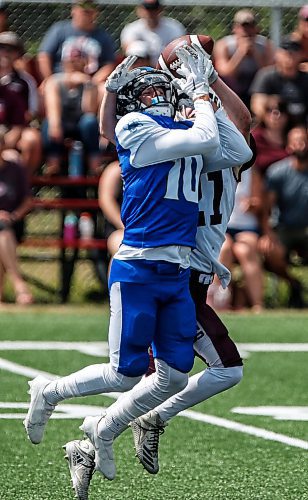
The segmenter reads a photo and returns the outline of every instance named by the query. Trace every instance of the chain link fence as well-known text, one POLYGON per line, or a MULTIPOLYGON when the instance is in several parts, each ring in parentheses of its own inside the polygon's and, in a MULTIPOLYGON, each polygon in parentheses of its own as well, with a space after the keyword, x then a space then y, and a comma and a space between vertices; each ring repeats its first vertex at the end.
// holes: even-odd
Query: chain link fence
MULTIPOLYGON (((8 6, 9 16, 9 24, 12 30, 16 31, 24 42, 27 49, 30 53, 36 53, 41 40, 47 30, 54 22, 70 18, 70 4, 66 2, 62 3, 50 2, 41 3, 35 2, 10 2, 8 6)), ((235 3, 231 6, 227 0, 218 2, 213 6, 204 1, 202 6, 199 1, 187 6, 188 0, 180 5, 178 0, 174 0, 174 4, 165 5, 165 15, 176 19, 183 23, 189 33, 201 33, 210 35, 216 40, 230 33, 232 26, 232 20, 236 11, 248 4, 235 3)), ((293 2, 291 8, 274 4, 268 7, 264 6, 257 7, 256 2, 253 8, 256 13, 262 34, 269 36, 277 41, 280 36, 291 32, 296 25, 297 15, 300 4, 293 2)), ((119 40, 121 31, 126 24, 136 19, 134 5, 127 5, 123 3, 101 4, 100 9, 99 24, 105 28, 114 39, 117 49, 120 47, 119 40)))

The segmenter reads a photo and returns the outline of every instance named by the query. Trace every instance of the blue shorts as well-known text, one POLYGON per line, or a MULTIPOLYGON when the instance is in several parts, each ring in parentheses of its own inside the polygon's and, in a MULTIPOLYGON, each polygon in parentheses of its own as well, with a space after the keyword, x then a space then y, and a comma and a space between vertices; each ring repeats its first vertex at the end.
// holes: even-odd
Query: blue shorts
POLYGON ((143 260, 121 261, 114 259, 112 263, 109 282, 110 290, 110 308, 111 312, 109 334, 110 361, 112 365, 118 372, 131 377, 143 375, 147 371, 149 364, 148 348, 152 344, 154 356, 164 361, 170 366, 182 372, 188 373, 193 365, 194 358, 193 343, 196 330, 195 307, 189 291, 189 269, 182 269, 176 264, 160 261, 147 261, 143 260))

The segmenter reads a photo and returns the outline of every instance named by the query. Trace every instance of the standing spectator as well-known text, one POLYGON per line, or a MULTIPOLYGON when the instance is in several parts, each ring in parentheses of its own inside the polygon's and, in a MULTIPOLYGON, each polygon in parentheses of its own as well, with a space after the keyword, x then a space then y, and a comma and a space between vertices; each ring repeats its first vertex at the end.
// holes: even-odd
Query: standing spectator
POLYGON ((250 102, 249 87, 255 75, 260 68, 273 64, 274 58, 274 50, 272 44, 269 39, 259 34, 259 30, 254 12, 245 8, 236 12, 233 23, 233 34, 225 37, 217 41, 214 47, 213 57, 215 61, 215 66, 220 75, 226 82, 239 96, 249 108, 250 102))
POLYGON ((100 28, 97 24, 98 8, 93 0, 74 0, 71 9, 71 20, 61 21, 54 23, 47 32, 39 48, 38 61, 40 71, 43 79, 48 78, 51 74, 62 70, 61 64, 62 50, 63 43, 68 40, 73 42, 74 46, 79 45, 79 49, 88 54, 89 58, 87 72, 93 77, 96 83, 102 83, 114 67, 113 63, 115 58, 113 42, 111 38, 104 29, 100 28))
POLYGON ((146 41, 151 51, 151 64, 155 66, 159 56, 164 47, 173 40, 185 34, 186 30, 182 24, 176 20, 168 17, 163 16, 163 7, 159 0, 142 0, 136 9, 136 13, 139 19, 125 26, 121 33, 121 43, 123 51, 126 52, 129 45, 136 40, 146 41))
POLYGON ((271 264, 272 270, 287 281, 290 286, 290 293, 289 306, 298 307, 303 307, 304 303, 301 293, 301 284, 286 271, 288 259, 292 251, 296 251, 306 264, 308 260, 308 224, 307 220, 308 208, 308 138, 306 126, 299 126, 290 130, 288 135, 287 146, 290 156, 272 165, 268 170, 266 175, 268 194, 268 204, 270 208, 276 205, 279 210, 278 224, 273 230, 268 223, 268 219, 265 220, 264 232, 261 248, 271 264), (273 247, 277 248, 277 243, 281 248, 281 255, 278 259, 276 251, 275 258, 270 259, 273 247))
POLYGON ((22 229, 22 219, 29 210, 31 206, 31 201, 25 169, 16 163, 5 161, 2 155, 4 147, 4 135, 0 133, 0 303, 2 300, 5 273, 10 277, 16 296, 16 303, 22 305, 26 305, 33 302, 33 298, 27 286, 20 273, 16 253, 17 242, 20 238, 22 229))
POLYGON ((251 86, 251 109, 258 119, 262 119, 264 115, 267 105, 269 96, 273 95, 277 95, 287 103, 287 111, 294 124, 306 122, 308 111, 308 74, 299 70, 301 58, 301 45, 288 37, 283 39, 275 55, 275 65, 271 67, 262 69, 258 72, 251 86))
POLYGON ((291 38, 301 44, 301 59, 302 63, 300 67, 301 71, 308 71, 308 3, 307 5, 302 6, 298 14, 298 23, 296 28, 294 32, 292 33, 291 38))
POLYGON ((4 139, 6 149, 20 150, 23 163, 31 173, 39 166, 41 155, 41 138, 38 129, 28 127, 30 121, 37 114, 38 108, 38 98, 36 85, 34 80, 29 74, 15 69, 14 64, 16 60, 20 55, 22 45, 20 40, 14 32, 9 31, 0 33, 0 125, 2 125, 5 131, 4 139))
POLYGON ((97 87, 91 80, 90 76, 84 72, 88 62, 88 56, 70 43, 64 42, 62 55, 63 71, 50 76, 45 82, 44 95, 46 118, 42 126, 44 146, 47 154, 47 167, 44 174, 50 175, 59 174, 65 148, 64 139, 76 139, 82 141, 88 158, 89 171, 93 174, 98 174, 101 164, 101 155, 99 147, 99 135, 97 115, 97 87))

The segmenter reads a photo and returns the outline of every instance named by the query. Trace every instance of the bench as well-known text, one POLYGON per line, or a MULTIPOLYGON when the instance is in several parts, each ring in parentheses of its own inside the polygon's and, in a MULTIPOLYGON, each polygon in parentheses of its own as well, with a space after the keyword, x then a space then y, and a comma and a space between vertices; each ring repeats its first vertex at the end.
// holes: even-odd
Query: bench
MULTIPOLYGON (((56 249, 57 253, 50 253, 41 258, 39 252, 34 252, 29 255, 21 255, 21 259, 37 261, 59 259, 60 267, 60 290, 58 291, 61 303, 67 302, 70 290, 70 286, 74 270, 75 261, 80 258, 87 258, 88 252, 92 255, 91 260, 102 258, 102 255, 107 260, 107 240, 103 237, 95 237, 87 239, 77 238, 66 242, 63 238, 63 231, 64 217, 67 212, 72 211, 78 215, 83 212, 89 212, 94 215, 100 214, 100 210, 97 198, 79 198, 75 196, 76 188, 97 188, 99 181, 99 177, 86 177, 84 176, 76 177, 54 176, 56 177, 34 176, 31 180, 31 184, 35 189, 36 192, 32 199, 33 204, 30 216, 36 212, 56 210, 61 212, 61 227, 56 235, 45 232, 45 226, 39 234, 35 229, 35 235, 27 232, 24 240, 20 245, 21 248, 28 249, 35 249, 39 250, 44 249, 50 250, 56 249), (55 187, 64 188, 66 193, 70 192, 74 197, 61 197, 51 192, 46 197, 46 193, 42 195, 40 187, 44 190, 49 187, 51 190, 55 187)), ((40 287, 40 283, 32 278, 27 276, 28 281, 33 282, 40 287)), ((50 287, 41 285, 41 288, 51 292, 50 287)), ((102 267, 96 264, 95 268, 102 267)), ((99 276, 101 282, 103 277, 99 276)))

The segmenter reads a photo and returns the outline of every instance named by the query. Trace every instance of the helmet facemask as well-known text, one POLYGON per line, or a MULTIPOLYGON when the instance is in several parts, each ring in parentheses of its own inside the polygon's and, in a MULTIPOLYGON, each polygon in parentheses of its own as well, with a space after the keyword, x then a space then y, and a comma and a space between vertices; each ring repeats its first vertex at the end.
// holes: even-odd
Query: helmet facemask
POLYGON ((177 91, 172 82, 172 78, 166 73, 160 70, 156 70, 152 68, 140 69, 135 70, 137 74, 130 82, 118 90, 116 110, 118 118, 130 112, 137 111, 143 112, 146 111, 150 114, 164 116, 174 117, 177 106, 178 98, 177 91), (146 105, 140 98, 141 94, 148 88, 152 88, 154 96, 150 105, 146 105), (163 96, 158 89, 163 90, 163 96))

